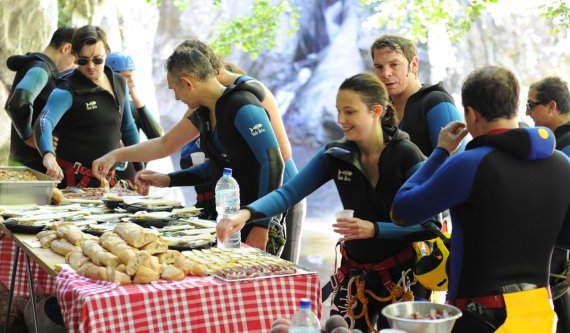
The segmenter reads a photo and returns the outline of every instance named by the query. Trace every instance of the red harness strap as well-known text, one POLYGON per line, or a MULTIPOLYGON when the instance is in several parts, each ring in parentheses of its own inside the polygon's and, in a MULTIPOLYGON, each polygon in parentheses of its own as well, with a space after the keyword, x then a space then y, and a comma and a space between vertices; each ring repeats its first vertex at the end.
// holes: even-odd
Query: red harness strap
POLYGON ((214 192, 212 191, 206 191, 208 192, 198 193, 197 195, 197 199, 196 197, 197 202, 201 202, 206 200, 213 199, 214 197, 214 192))
POLYGON ((476 297, 470 298, 465 298, 453 300, 448 300, 448 303, 455 306, 463 311, 469 303, 473 302, 484 307, 489 309, 493 309, 504 308, 505 306, 503 295, 493 295, 491 296, 476 297))
POLYGON ((375 263, 359 263, 349 257, 348 256, 345 248, 341 244, 340 251, 345 261, 341 265, 337 271, 336 277, 339 284, 348 274, 350 270, 355 269, 361 270, 367 272, 375 271, 379 273, 382 278, 383 284, 387 287, 391 286, 394 283, 391 278, 388 270, 398 265, 398 264, 406 262, 413 258, 415 254, 414 250, 410 247, 408 247, 394 255, 375 263))
MULTIPOLYGON (((57 159, 58 164, 65 170, 66 176, 66 181, 68 186, 73 186, 81 188, 87 187, 90 181, 94 176, 90 168, 85 167, 80 162, 74 162, 74 163, 58 158, 57 159), (79 183, 76 183, 75 178, 75 174, 81 174, 82 177, 79 183)), ((115 170, 108 172, 107 176, 109 181, 109 185, 112 187, 114 186, 116 181, 114 177, 115 175, 115 170)))

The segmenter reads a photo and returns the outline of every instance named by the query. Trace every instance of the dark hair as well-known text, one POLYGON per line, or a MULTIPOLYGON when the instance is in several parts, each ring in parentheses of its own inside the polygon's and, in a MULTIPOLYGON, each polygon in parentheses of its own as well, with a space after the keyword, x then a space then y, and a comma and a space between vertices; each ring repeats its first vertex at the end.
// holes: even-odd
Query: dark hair
POLYGON ((559 77, 554 76, 552 77, 548 77, 531 85, 529 89, 535 91, 536 93, 537 100, 544 103, 551 101, 555 101, 560 114, 566 114, 570 113, 570 94, 567 82, 566 82, 559 77))
POLYGON ((225 62, 224 64, 224 68, 230 72, 235 73, 233 74, 245 75, 246 73, 246 71, 244 69, 237 65, 232 63, 225 62))
POLYGON ((370 49, 370 55, 374 61, 374 51, 377 49, 387 48, 394 52, 398 52, 403 54, 408 61, 408 64, 412 62, 413 58, 417 56, 417 50, 413 42, 406 38, 400 36, 394 35, 383 35, 374 41, 370 49))
POLYGON ((73 34, 75 33, 76 29, 77 28, 66 26, 62 26, 57 29, 53 34, 49 43, 49 46, 55 49, 59 49, 60 45, 61 47, 63 43, 71 43, 72 41, 73 34))
POLYGON ((348 78, 340 85, 339 90, 350 90, 355 92, 360 95, 360 98, 367 107, 372 110, 375 105, 380 105, 384 108, 384 112, 382 116, 381 122, 383 126, 392 127, 396 126, 396 114, 393 106, 390 101, 385 85, 374 75, 370 73, 360 73, 348 78))
POLYGON ((507 69, 495 66, 487 66, 476 70, 469 74, 462 86, 462 98, 464 109, 471 107, 477 111, 485 120, 490 121, 500 118, 511 119, 517 115, 517 111, 519 95, 519 84, 514 74, 507 69))
POLYGON ((186 74, 190 75, 199 81, 204 81, 215 76, 215 72, 210 62, 206 56, 197 49, 191 48, 177 47, 173 53, 166 61, 166 68, 168 73, 174 78, 178 80, 182 75, 186 74))
POLYGON ((179 45, 176 49, 177 50, 180 48, 185 48, 196 49, 206 56, 210 62, 216 74, 219 74, 219 70, 224 66, 224 62, 219 56, 215 54, 214 50, 208 45, 200 40, 193 39, 191 40, 186 40, 179 45))
POLYGON ((110 49, 108 45, 105 31, 99 27, 90 25, 87 25, 80 28, 73 34, 72 42, 72 50, 76 56, 78 56, 83 46, 96 44, 98 41, 102 41, 104 45, 106 52, 109 53, 110 49))

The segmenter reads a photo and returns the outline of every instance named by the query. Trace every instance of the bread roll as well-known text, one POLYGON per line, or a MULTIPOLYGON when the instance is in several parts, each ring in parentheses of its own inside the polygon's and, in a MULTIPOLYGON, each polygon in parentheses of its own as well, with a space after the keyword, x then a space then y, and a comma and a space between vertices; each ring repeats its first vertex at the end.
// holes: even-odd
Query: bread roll
POLYGON ((52 191, 51 200, 51 204, 53 205, 57 205, 57 206, 61 205, 61 204, 65 198, 62 192, 56 187, 54 187, 52 191))
POLYGON ((50 247, 54 252, 64 256, 71 252, 80 250, 80 248, 72 244, 65 239, 56 239, 51 242, 50 247))
POLYGON ((90 262, 87 262, 78 269, 77 272, 79 274, 86 277, 91 278, 96 280, 107 281, 107 268, 105 267, 98 266, 90 262))
POLYGON ((176 257, 174 262, 174 266, 180 269, 187 275, 201 276, 205 276, 209 274, 208 270, 206 268, 199 264, 192 262, 182 255, 181 257, 176 257))

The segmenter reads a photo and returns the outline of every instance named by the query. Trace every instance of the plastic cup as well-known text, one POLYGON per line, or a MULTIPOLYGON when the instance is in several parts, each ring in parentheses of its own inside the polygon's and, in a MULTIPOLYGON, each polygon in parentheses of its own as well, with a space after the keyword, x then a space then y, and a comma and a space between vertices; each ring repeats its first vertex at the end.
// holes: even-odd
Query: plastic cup
POLYGON ((338 219, 339 218, 353 218, 354 216, 354 210, 346 209, 344 210, 342 210, 335 213, 335 217, 338 219))
POLYGON ((194 167, 195 166, 201 164, 205 162, 205 153, 203 152, 193 152, 195 153, 191 153, 191 159, 194 167))

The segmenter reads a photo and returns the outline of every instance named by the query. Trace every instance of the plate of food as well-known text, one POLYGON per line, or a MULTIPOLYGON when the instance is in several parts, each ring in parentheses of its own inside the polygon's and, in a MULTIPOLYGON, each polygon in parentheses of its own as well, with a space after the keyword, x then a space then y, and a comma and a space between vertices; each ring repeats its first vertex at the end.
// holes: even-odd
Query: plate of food
POLYGON ((12 221, 5 221, 4 223, 7 229, 11 231, 12 233, 31 234, 36 234, 43 230, 46 226, 46 224, 45 223, 39 224, 30 224, 32 225, 19 224, 18 222, 12 221))
POLYGON ((178 220, 172 220, 169 225, 159 229, 157 228, 153 228, 161 234, 162 238, 166 240, 170 249, 182 251, 196 249, 206 249, 216 245, 215 226, 213 227, 206 225, 202 226, 190 223, 190 221, 178 220))
POLYGON ((162 228, 168 225, 173 219, 173 218, 170 212, 158 211, 151 212, 145 211, 136 211, 129 219, 130 221, 143 227, 148 228, 154 227, 155 228, 162 228))

